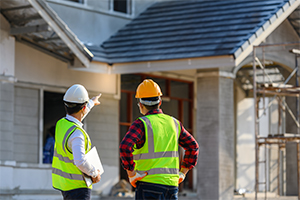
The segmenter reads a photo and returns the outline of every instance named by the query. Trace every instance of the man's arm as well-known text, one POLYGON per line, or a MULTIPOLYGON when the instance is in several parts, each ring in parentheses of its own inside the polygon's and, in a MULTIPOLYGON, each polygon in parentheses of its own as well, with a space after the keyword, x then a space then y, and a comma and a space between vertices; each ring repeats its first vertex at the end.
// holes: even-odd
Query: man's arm
POLYGON ((102 94, 100 92, 100 94, 90 99, 86 106, 86 113, 82 118, 82 120, 87 116, 91 109, 95 106, 100 105, 100 103, 99 98, 100 98, 102 94))
POLYGON ((130 127, 128 131, 121 142, 119 147, 120 153, 121 163, 124 169, 129 171, 133 171, 135 166, 132 153, 134 150, 133 148, 136 143, 137 147, 137 148, 141 148, 144 144, 145 138, 144 131, 144 127, 143 123, 139 120, 136 120, 130 127))
POLYGON ((72 151, 74 159, 74 164, 84 173, 92 177, 93 183, 95 183, 99 182, 101 178, 100 173, 100 172, 96 170, 94 166, 87 161, 85 157, 85 142, 83 134, 79 130, 75 130, 73 134, 70 137, 68 141, 68 146, 72 151))
POLYGON ((184 158, 181 164, 181 172, 185 174, 191 169, 196 166, 199 152, 199 146, 197 142, 193 136, 185 129, 181 123, 180 122, 181 127, 181 131, 179 139, 179 145, 185 149, 185 153, 184 158))
POLYGON ((135 164, 133 160, 133 156, 132 152, 135 150, 133 148, 135 144, 137 149, 141 148, 144 144, 145 140, 144 127, 143 123, 139 120, 137 120, 130 126, 129 130, 124 137, 120 144, 120 153, 121 163, 123 167, 127 172, 128 176, 130 182, 133 187, 136 187, 136 182, 141 179, 147 175, 147 173, 141 174, 137 173, 134 169, 135 168, 135 164))

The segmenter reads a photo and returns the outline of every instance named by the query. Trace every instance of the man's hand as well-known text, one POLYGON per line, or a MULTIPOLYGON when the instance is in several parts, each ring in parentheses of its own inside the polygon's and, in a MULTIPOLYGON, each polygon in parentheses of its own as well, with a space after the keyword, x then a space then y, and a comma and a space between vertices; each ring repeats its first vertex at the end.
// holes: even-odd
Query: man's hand
POLYGON ((144 178, 147 174, 147 172, 143 173, 145 174, 140 174, 135 171, 127 171, 129 179, 129 180, 131 184, 135 189, 136 185, 136 182, 144 178))
POLYGON ((94 102, 95 107, 96 106, 100 104, 99 98, 100 98, 102 94, 100 92, 100 94, 90 99, 94 102))
POLYGON ((99 182, 101 178, 100 174, 100 170, 98 170, 98 173, 96 177, 94 178, 92 177, 93 184, 94 183, 98 183, 99 182))
POLYGON ((179 172, 179 179, 178 184, 179 184, 184 181, 185 177, 185 174, 181 172, 179 172))
POLYGON ((179 179, 178 184, 179 184, 184 181, 185 178, 187 173, 189 170, 190 169, 185 168, 181 168, 180 172, 179 173, 179 179))

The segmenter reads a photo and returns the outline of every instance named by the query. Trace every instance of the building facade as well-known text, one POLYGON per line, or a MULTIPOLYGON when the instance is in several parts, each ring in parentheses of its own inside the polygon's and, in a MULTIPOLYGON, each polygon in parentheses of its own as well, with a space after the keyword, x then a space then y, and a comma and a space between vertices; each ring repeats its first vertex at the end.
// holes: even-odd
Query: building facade
MULTIPOLYGON (((51 173, 51 164, 43 162, 43 150, 49 129, 65 114, 62 105, 62 96, 68 87, 76 83, 84 85, 92 96, 101 92, 100 106, 95 107, 84 121, 85 127, 98 151, 105 171, 100 182, 93 187, 93 198, 109 196, 114 185, 127 177, 119 162, 119 144, 133 120, 140 115, 134 97, 136 87, 145 78, 151 78, 160 84, 164 95, 162 107, 164 112, 178 118, 197 140, 200 146, 200 153, 197 166, 190 172, 186 181, 180 188, 180 193, 203 199, 233 199, 234 189, 245 189, 253 193, 255 189, 255 131, 253 94, 251 94, 252 66, 253 61, 252 54, 253 47, 261 44, 292 43, 299 43, 299 30, 292 23, 299 13, 299 0, 250 1, 239 3, 232 1, 223 2, 191 1, 143 1, 129 0, 121 1, 107 0, 103 1, 85 0, 74 1, 62 0, 18 0, 0 3, 0 113, 0 199, 60 199, 59 193, 52 188, 51 173)), ((263 60, 263 55, 270 70, 275 70, 273 79, 283 82, 295 67, 295 59, 288 49, 279 49, 261 51, 258 58, 263 60)), ((288 115, 283 120, 275 116, 278 111, 277 100, 275 104, 263 115, 260 130, 265 135, 278 132, 277 127, 280 123, 280 132, 294 132, 298 130, 291 124, 288 115)), ((267 174, 261 173, 260 177, 267 177, 267 191, 275 193, 279 190, 275 181, 277 172, 276 155, 268 152, 268 166, 274 166, 267 174)), ((294 187, 295 177, 287 171, 279 173, 284 181, 280 186, 282 194, 297 195, 297 187, 294 187)), ((293 169, 295 165, 292 157, 286 161, 284 169, 293 169)), ((296 110, 294 99, 287 99, 293 111, 296 110)), ((273 101, 268 96, 261 105, 273 101)), ((295 75, 289 83, 294 84, 295 75)), ((295 44, 293 48, 299 48, 299 44, 295 44)), ((266 189, 260 186, 260 191, 266 189)))

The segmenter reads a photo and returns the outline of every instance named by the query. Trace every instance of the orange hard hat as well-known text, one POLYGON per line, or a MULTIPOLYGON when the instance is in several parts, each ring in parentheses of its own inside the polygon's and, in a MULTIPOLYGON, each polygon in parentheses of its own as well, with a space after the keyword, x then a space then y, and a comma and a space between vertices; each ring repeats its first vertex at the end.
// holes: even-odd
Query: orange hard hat
POLYGON ((162 96, 162 93, 160 88, 159 85, 152 80, 150 79, 146 79, 141 83, 140 83, 136 91, 136 95, 135 98, 148 98, 162 96))

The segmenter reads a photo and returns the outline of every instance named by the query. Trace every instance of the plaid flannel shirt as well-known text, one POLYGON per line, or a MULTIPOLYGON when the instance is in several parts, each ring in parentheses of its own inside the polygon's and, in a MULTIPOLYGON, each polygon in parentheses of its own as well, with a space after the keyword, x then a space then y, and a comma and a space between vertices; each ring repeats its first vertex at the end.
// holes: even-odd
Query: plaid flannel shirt
MULTIPOLYGON (((139 118, 133 122, 128 131, 121 142, 119 147, 120 151, 121 164, 125 170, 134 171, 135 164, 133 160, 133 155, 132 153, 134 150, 135 143, 138 149, 144 146, 145 138, 145 130, 143 122, 139 118)), ((183 126, 180 121, 181 131, 179 138, 179 145, 185 149, 185 153, 181 164, 181 168, 186 168, 191 169, 197 164, 197 160, 199 152, 199 146, 197 142, 194 138, 183 126)), ((161 109, 156 109, 149 111, 146 115, 163 113, 161 109)))

